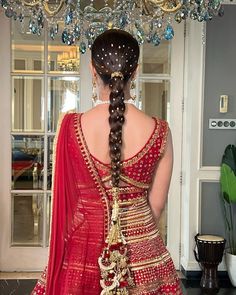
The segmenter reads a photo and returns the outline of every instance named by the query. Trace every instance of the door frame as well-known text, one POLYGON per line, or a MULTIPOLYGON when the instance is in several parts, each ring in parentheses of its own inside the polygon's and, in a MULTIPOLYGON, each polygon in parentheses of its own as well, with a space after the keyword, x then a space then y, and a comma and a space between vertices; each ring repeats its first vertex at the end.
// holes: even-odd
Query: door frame
POLYGON ((175 36, 172 41, 171 60, 171 71, 170 94, 170 119, 169 123, 172 135, 174 151, 174 163, 171 183, 169 193, 168 199, 167 241, 167 247, 173 260, 176 269, 180 269, 181 239, 181 219, 182 179, 182 153, 183 139, 182 135, 183 125, 183 115, 184 107, 183 109, 184 95, 184 69, 185 47, 185 23, 177 24, 176 22, 174 25, 175 36))

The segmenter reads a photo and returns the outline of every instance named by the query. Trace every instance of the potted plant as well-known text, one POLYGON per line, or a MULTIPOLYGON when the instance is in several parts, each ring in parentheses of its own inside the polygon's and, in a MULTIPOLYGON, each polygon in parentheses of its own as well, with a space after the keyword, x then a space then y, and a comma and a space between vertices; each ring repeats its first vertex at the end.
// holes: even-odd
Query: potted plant
POLYGON ((226 234, 228 242, 228 248, 226 252, 226 263, 229 277, 231 281, 232 285, 236 287, 236 145, 228 145, 225 150, 222 159, 220 175, 221 192, 221 196, 223 207, 223 211, 225 223, 226 234))

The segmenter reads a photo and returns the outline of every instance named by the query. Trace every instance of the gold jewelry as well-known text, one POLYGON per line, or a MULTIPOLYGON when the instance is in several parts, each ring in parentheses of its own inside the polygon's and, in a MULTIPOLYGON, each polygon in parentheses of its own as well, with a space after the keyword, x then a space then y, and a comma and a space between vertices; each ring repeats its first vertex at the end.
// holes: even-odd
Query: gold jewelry
POLYGON ((92 97, 93 103, 97 103, 96 102, 98 98, 96 90, 96 83, 94 80, 92 83, 92 97))
POLYGON ((131 92, 131 97, 134 101, 136 98, 136 82, 133 78, 131 81, 131 88, 130 86, 132 93, 131 92))
POLYGON ((127 253, 128 249, 127 244, 122 232, 120 222, 120 208, 119 191, 119 187, 113 187, 112 192, 113 202, 111 218, 111 223, 108 235, 105 242, 105 246, 98 260, 99 267, 101 272, 101 277, 100 284, 103 290, 102 289, 101 295, 110 294, 120 294, 129 295, 127 286, 135 286, 133 281, 128 263, 128 257, 127 253))
POLYGON ((123 72, 118 71, 116 71, 111 74, 111 78, 118 77, 120 77, 123 81, 124 77, 125 76, 121 73, 123 72))

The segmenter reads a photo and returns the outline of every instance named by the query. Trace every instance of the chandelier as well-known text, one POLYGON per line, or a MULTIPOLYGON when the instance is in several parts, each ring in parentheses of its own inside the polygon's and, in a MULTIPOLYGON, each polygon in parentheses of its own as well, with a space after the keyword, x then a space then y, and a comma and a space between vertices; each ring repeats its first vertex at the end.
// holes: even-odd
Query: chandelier
POLYGON ((113 28, 117 28, 128 31, 138 40, 139 44, 147 42, 157 46, 164 40, 171 40, 174 35, 174 30, 172 26, 173 21, 180 22, 189 18, 200 22, 210 20, 215 16, 223 16, 222 0, 94 0, 27 0, 0 0, 0 4, 5 11, 6 16, 22 23, 27 22, 30 32, 36 35, 40 35, 43 29, 46 27, 52 40, 55 39, 56 35, 60 34, 62 42, 68 45, 78 44, 81 53, 85 53, 87 48, 90 48, 95 38, 104 31, 113 28))
POLYGON ((64 52, 60 54, 57 55, 57 61, 58 67, 60 71, 76 71, 79 67, 79 57, 77 54, 77 52, 76 47, 73 46, 69 52, 64 52))

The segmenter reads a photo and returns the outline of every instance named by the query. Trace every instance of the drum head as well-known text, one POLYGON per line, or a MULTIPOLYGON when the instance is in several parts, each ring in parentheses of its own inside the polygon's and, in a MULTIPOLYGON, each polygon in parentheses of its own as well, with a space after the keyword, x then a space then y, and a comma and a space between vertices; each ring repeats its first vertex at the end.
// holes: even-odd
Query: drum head
POLYGON ((208 242, 223 242, 224 240, 224 238, 220 236, 208 235, 201 235, 197 236, 197 239, 201 241, 208 242))

